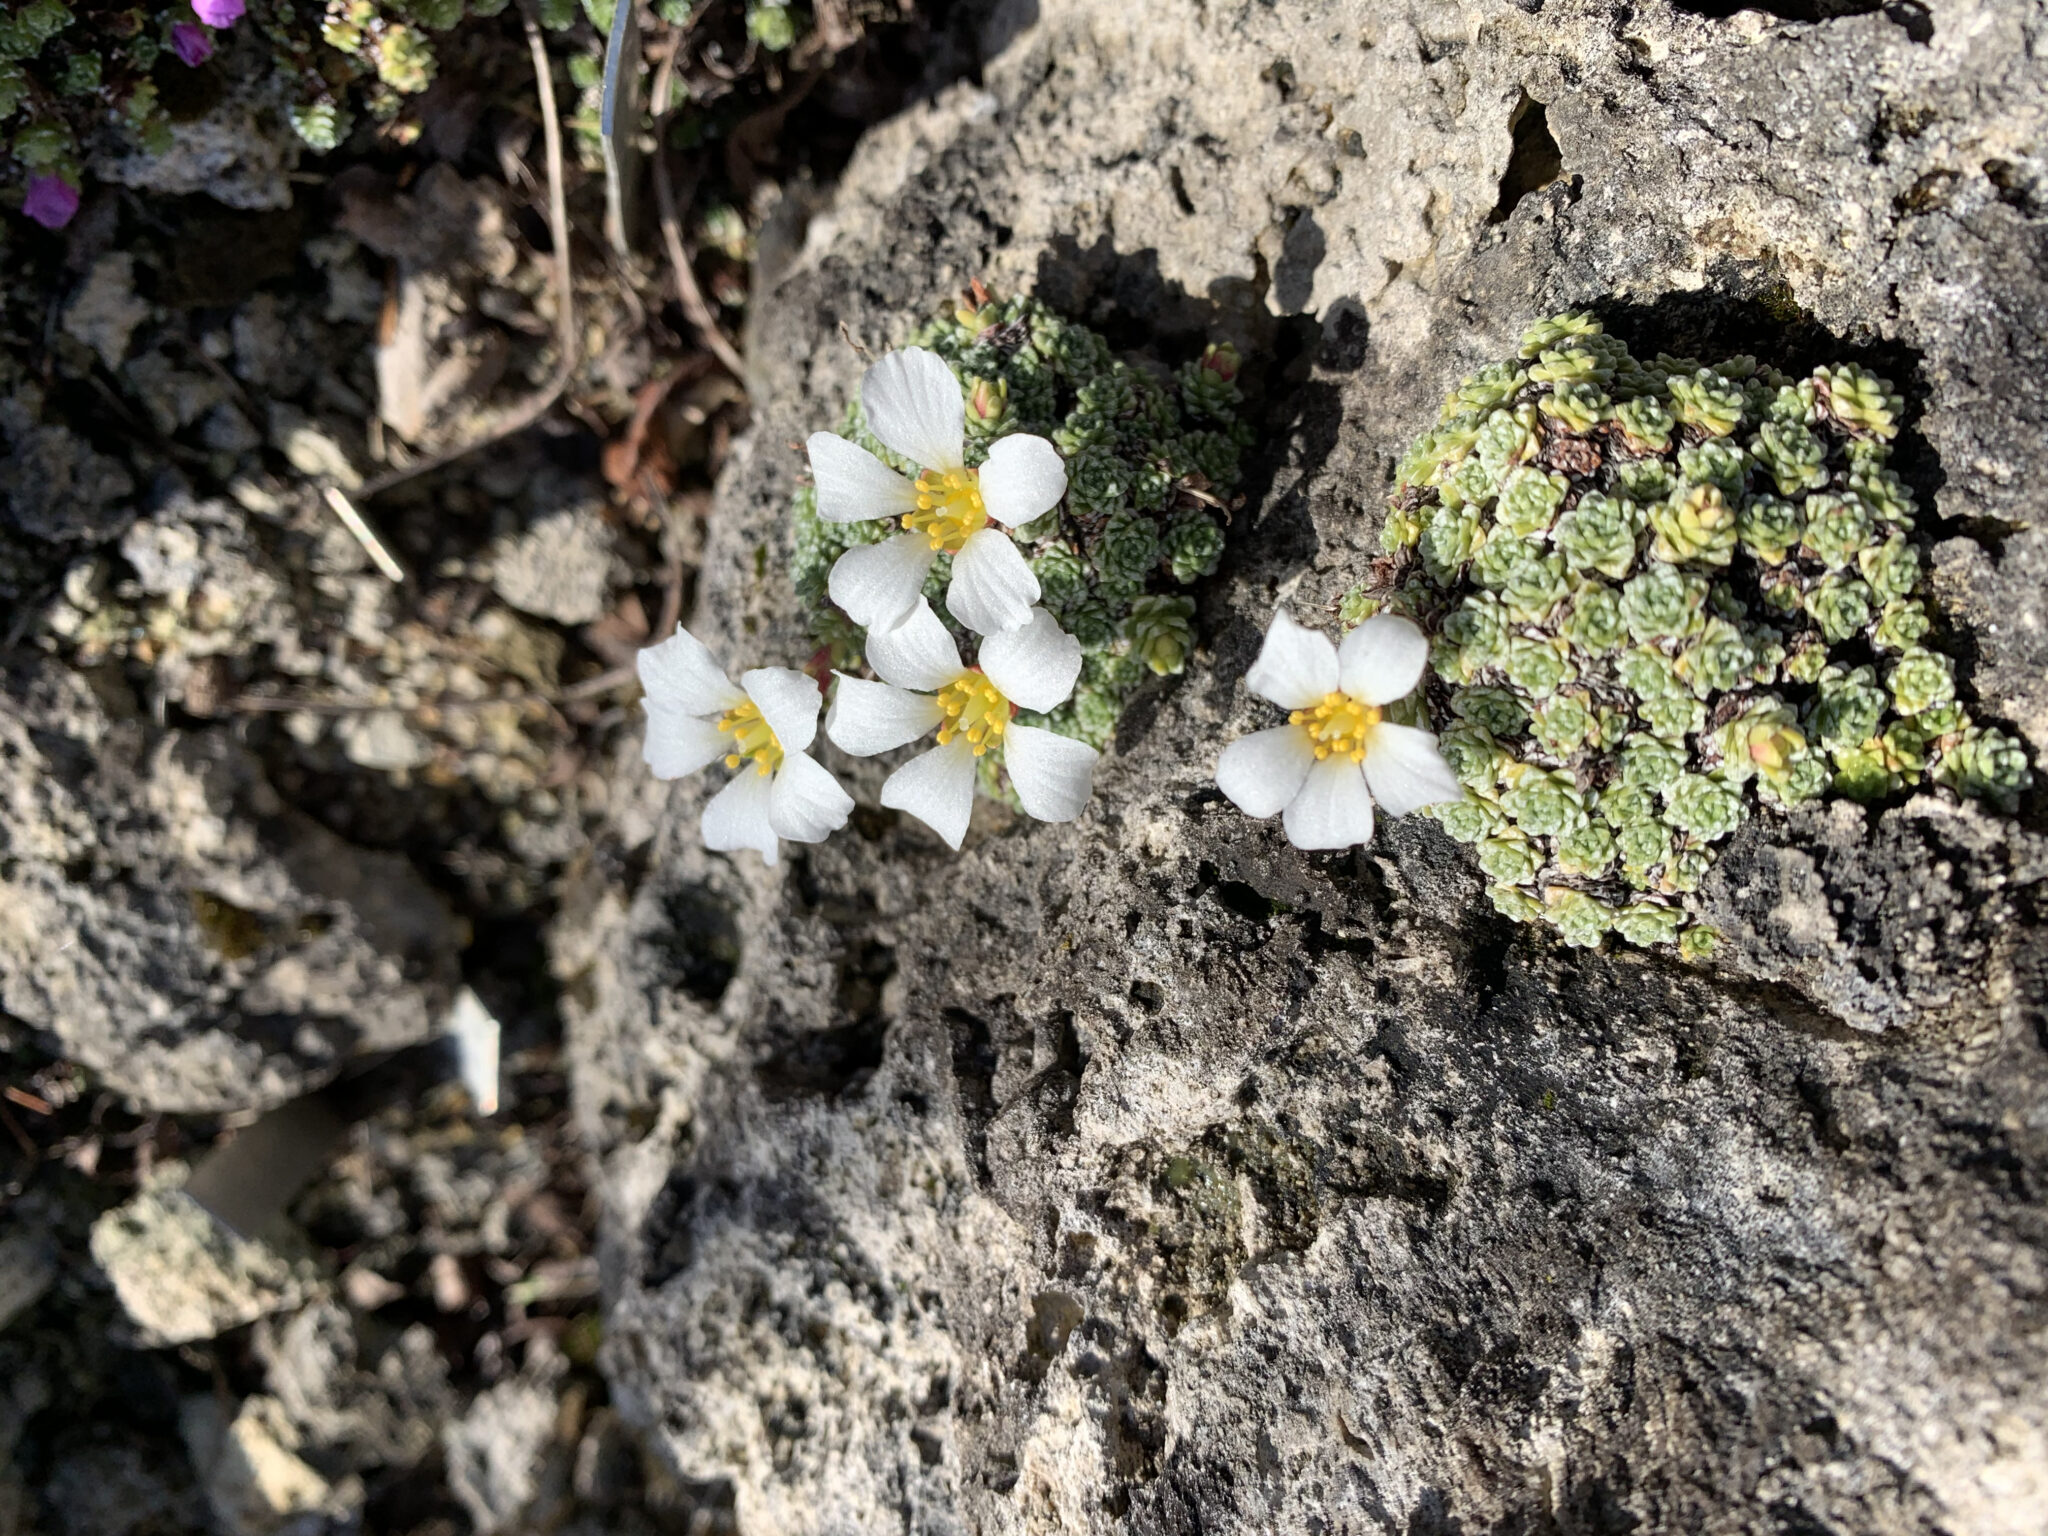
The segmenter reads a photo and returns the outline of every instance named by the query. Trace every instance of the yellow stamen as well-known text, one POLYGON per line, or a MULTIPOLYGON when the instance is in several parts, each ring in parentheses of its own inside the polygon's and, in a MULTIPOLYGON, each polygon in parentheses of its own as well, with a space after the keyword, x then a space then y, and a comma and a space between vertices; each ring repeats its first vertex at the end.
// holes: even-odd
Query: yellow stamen
POLYGON ((919 510, 902 516, 902 527, 926 535, 934 553, 958 553, 969 537, 987 525, 988 515, 979 487, 977 471, 969 469, 939 471, 926 469, 915 482, 919 510))
POLYGON ((991 747, 1000 746, 1014 707, 979 670, 971 670, 962 674, 936 694, 936 700, 946 715, 937 732, 938 744, 947 745, 956 735, 964 733, 976 757, 984 755, 991 747))
POLYGON ((1366 757, 1371 735, 1382 719, 1382 709, 1361 702, 1339 690, 1328 694, 1314 707, 1290 712, 1289 723, 1304 728, 1314 745, 1315 757, 1320 760, 1335 754, 1348 756, 1354 763, 1362 763, 1366 757))
POLYGON ((719 732, 733 735, 737 750, 725 757, 725 766, 736 770, 745 761, 751 759, 757 764, 757 773, 766 776, 781 766, 784 754, 778 740, 754 703, 750 700, 725 713, 716 724, 719 732))

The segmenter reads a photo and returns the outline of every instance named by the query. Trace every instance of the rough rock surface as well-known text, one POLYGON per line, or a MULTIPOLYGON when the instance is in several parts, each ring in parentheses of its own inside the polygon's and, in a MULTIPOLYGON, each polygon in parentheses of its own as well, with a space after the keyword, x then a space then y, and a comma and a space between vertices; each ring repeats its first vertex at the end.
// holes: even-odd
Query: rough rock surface
POLYGON ((209 1339, 275 1312, 299 1305, 316 1280, 306 1266, 294 1264, 262 1242, 239 1239, 222 1228, 207 1211, 181 1189, 147 1191, 101 1216, 92 1229, 91 1252, 142 1341, 151 1345, 180 1344, 209 1339))
MULTIPOLYGON (((1822 23, 1585 0, 1354 0, 1315 6, 1045 0, 994 16, 1011 45, 983 77, 873 134, 755 312, 760 426, 720 493, 693 627, 739 667, 807 654, 784 573, 795 440, 834 417, 871 350, 972 278, 1037 291, 1132 346, 1230 336, 1263 360, 1263 458, 1200 614, 1207 651, 1132 707, 1080 823, 1046 828, 984 806, 957 859, 915 824, 877 810, 776 870, 702 853, 694 821, 714 783, 655 788, 621 763, 612 838, 594 849, 556 959, 573 1011, 579 1115, 602 1149, 609 1224, 607 1366, 618 1399, 689 1479, 730 1482, 745 1531, 2036 1531, 2048 1499, 2048 939, 2039 794, 2016 823, 1937 799, 1754 825, 1721 863, 1713 899, 1730 944, 1697 969, 1622 947, 1579 953, 1493 916, 1463 852, 1426 821, 1388 824, 1368 851, 1305 856, 1219 800, 1208 773, 1224 739, 1270 720, 1239 686, 1276 599, 1311 617, 1369 571, 1391 461, 1463 370, 1504 352, 1530 318, 1590 302, 1640 347, 1755 349, 1787 364, 1853 354, 1899 379, 1919 415, 1905 469, 1929 504, 1974 706, 2048 749, 2048 342, 2040 3, 1821 7, 1822 23)), ((833 760, 868 808, 887 766, 833 760)))
POLYGON ((140 190, 175 196, 202 193, 233 209, 275 209, 289 206, 292 197, 291 174, 297 169, 302 143, 288 121, 293 86, 287 71, 264 67, 266 42, 250 36, 252 28, 227 35, 228 55, 218 72, 221 94, 201 112, 173 121, 169 151, 152 156, 110 135, 91 163, 95 178, 140 190))
POLYGON ((437 1023, 454 989, 455 921, 404 858, 352 848, 279 799, 253 756, 225 731, 186 732, 154 723, 119 677, 90 676, 19 654, 0 667, 0 854, 0 1008, 53 1040, 117 1091, 157 1110, 198 1112, 272 1105, 326 1080, 352 1055, 422 1040, 437 1023))

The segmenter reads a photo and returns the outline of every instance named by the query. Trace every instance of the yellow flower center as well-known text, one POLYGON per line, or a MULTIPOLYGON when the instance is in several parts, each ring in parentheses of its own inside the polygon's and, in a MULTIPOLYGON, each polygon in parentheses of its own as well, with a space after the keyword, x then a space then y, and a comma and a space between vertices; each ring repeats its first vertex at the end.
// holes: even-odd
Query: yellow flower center
POLYGON ((1304 728, 1314 745, 1315 757, 1320 760, 1335 754, 1346 755, 1354 762, 1362 762, 1366 756, 1371 733, 1383 718, 1381 709, 1361 702, 1340 691, 1333 691, 1313 707, 1290 712, 1289 723, 1304 728))
POLYGON ((911 531, 925 534, 934 553, 958 553, 969 537, 987 525, 988 515, 978 484, 978 473, 970 469, 944 470, 925 470, 915 482, 919 510, 902 516, 902 526, 911 531))
POLYGON ((949 744, 956 734, 964 733, 977 757, 984 755, 990 747, 1001 744, 1013 707, 984 674, 976 670, 964 673, 938 692, 934 698, 946 715, 938 730, 937 739, 941 745, 949 744))
POLYGON ((785 755, 778 740, 754 703, 750 700, 725 713, 716 724, 719 732, 733 735, 736 751, 726 756, 725 766, 735 769, 750 758, 757 764, 757 772, 765 776, 779 768, 785 755))

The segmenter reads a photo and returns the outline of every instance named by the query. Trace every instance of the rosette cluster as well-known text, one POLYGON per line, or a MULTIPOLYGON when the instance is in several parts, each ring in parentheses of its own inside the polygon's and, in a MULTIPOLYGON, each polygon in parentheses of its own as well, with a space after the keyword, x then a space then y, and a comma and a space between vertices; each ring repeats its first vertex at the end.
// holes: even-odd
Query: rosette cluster
POLYGON ((1610 930, 1633 942, 1710 946, 1689 902, 1722 842, 1761 804, 1790 805, 1834 794, 1869 800, 1930 782, 2010 807, 2031 780, 2025 751, 2012 736, 1974 721, 1958 695, 1953 660, 1931 644, 1938 621, 1925 582, 1914 495, 1889 464, 1905 408, 1892 384, 1851 363, 1793 378, 1744 355, 1710 364, 1665 354, 1643 363, 1589 314, 1565 314, 1531 328, 1514 357, 1465 379, 1401 463, 1382 542, 1406 563, 1392 599, 1347 601, 1348 620, 1385 605, 1415 618, 1432 635, 1432 667, 1454 718, 1440 742, 1466 793, 1431 812, 1477 855, 1498 908, 1517 919, 1549 921, 1571 943, 1594 945, 1610 930))

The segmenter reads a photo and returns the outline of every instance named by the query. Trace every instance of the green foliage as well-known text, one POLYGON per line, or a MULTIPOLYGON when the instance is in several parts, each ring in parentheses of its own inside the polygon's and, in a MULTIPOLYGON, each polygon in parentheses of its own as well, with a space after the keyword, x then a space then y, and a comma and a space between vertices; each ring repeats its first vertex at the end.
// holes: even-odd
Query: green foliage
MULTIPOLYGON (((1176 591, 1214 572, 1223 551, 1225 511, 1235 493, 1247 431, 1238 418, 1240 357, 1232 347, 1217 344, 1169 375, 1118 358, 1100 334, 1065 319, 1035 298, 1023 297, 949 310, 906 338, 946 359, 960 381, 967 414, 966 462, 978 467, 994 440, 1015 431, 1051 439, 1066 461, 1069 491, 1058 508, 1013 534, 1040 582, 1042 603, 1083 646, 1083 672, 1073 698, 1043 722, 1100 748, 1112 737, 1129 694, 1145 677, 1182 672, 1195 645, 1194 602, 1176 591)), ((899 532, 889 520, 830 525, 819 520, 808 485, 793 497, 794 583, 820 643, 832 648, 835 665, 852 667, 860 656, 861 632, 828 603, 829 569, 846 549, 899 532)), ((900 470, 905 465, 869 434, 857 399, 834 429, 900 470)))
POLYGON ((791 11, 787 6, 751 0, 746 13, 747 34, 765 49, 775 52, 785 51, 793 45, 797 36, 797 24, 791 11))
POLYGON ((313 104, 291 108, 290 120, 294 129, 309 148, 318 153, 326 153, 336 148, 346 136, 353 122, 347 111, 331 103, 317 102, 313 104))
POLYGON ((1194 600, 1188 597, 1144 596, 1135 600, 1124 626, 1131 654, 1141 660, 1156 675, 1177 675, 1182 671, 1194 643, 1193 617, 1195 610, 1194 600))
POLYGON ((1931 610, 1911 493, 1887 464, 1904 408, 1887 383, 1855 365, 1820 369, 1796 381, 1742 356, 1715 365, 1666 355, 1642 364, 1587 315, 1574 313, 1533 326, 1513 359, 1480 371, 1450 393, 1437 424, 1401 458, 1382 545, 1405 560, 1406 578, 1389 600, 1431 633, 1431 665, 1450 718, 1441 746, 1467 797, 1431 814, 1474 852, 1496 907, 1516 920, 1549 922, 1569 944, 1595 944, 1606 933, 1704 958, 1716 937, 1688 917, 1718 848, 1762 805, 1793 806, 1831 793, 1869 798, 1933 783, 2010 808, 2032 781, 2026 750, 2009 734, 1975 724, 1958 698, 1954 662, 1928 646, 1931 610))

